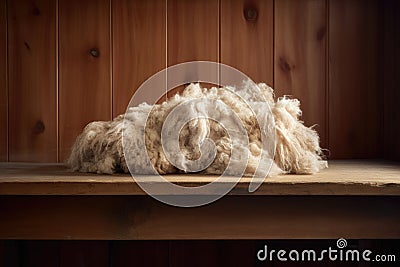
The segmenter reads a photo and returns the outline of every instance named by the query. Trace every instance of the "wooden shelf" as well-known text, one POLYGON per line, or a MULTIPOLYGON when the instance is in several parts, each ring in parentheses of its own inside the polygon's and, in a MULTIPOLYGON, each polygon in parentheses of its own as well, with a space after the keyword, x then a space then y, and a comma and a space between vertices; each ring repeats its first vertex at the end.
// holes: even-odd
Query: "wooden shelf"
MULTIPOLYGON (((328 169, 314 175, 285 175, 268 178, 254 194, 248 193, 249 178, 243 178, 230 193, 230 195, 210 204, 195 208, 182 208, 166 205, 147 196, 129 175, 102 175, 75 173, 71 172, 63 165, 8 163, 0 163, 0 209, 2 213, 0 221, 0 239, 94 239, 98 240, 225 239, 338 238, 400 238, 400 164, 381 161, 359 160, 345 161, 331 161, 328 169)), ((192 175, 167 175, 167 179, 186 186, 202 185, 214 180, 216 176, 192 175)))
MULTIPOLYGON (((365 195, 400 196, 400 163, 375 160, 342 160, 329 162, 329 168, 315 175, 283 175, 267 178, 258 190, 252 194, 259 195, 365 195)), ((0 164, 0 195, 145 195, 141 188, 137 185, 129 175, 103 175, 71 172, 66 166, 58 164, 1 163, 0 164)), ((213 181, 217 176, 195 175, 166 175, 165 178, 170 181, 183 186, 200 186, 213 181)), ((243 178, 229 194, 233 195, 252 195, 247 191, 251 178, 243 178)), ((147 176, 149 181, 155 180, 151 176, 147 176)), ((234 177, 228 183, 233 183, 234 177)))

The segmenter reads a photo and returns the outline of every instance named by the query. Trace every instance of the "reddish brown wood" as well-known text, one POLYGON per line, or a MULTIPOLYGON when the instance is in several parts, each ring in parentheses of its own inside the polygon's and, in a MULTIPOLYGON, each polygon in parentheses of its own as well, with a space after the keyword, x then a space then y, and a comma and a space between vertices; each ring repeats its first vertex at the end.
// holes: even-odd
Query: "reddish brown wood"
POLYGON ((43 267, 50 267, 59 266, 59 242, 51 241, 24 241, 20 243, 21 256, 21 260, 22 266, 43 267))
MULTIPOLYGON (((217 0, 197 0, 193 1, 177 0, 169 0, 167 9, 168 13, 167 37, 167 66, 171 66, 180 63, 191 61, 208 61, 219 62, 219 5, 217 0)), ((199 78, 198 73, 192 72, 190 73, 181 73, 182 77, 195 82, 199 78)), ((180 86, 168 92, 168 97, 182 91, 184 87, 180 86)), ((203 86, 210 87, 210 83, 203 86)))
POLYGON ((109 266, 109 245, 107 241, 61 241, 59 250, 59 265, 57 266, 64 267, 76 266, 95 267, 105 267, 109 266))
POLYGON ((170 241, 170 249, 169 247, 170 255, 170 266, 182 267, 187 266, 255 266, 256 260, 255 242, 251 241, 237 240, 233 241, 219 240, 215 241, 203 240, 186 240, 184 241, 170 241))
POLYGON ((273 29, 273 0, 268 0, 264 1, 258 0, 251 1, 245 0, 221 0, 221 38, 221 62, 236 68, 243 72, 256 82, 264 82, 272 86, 273 84, 273 29), (250 20, 245 19, 246 14, 252 16, 250 20))
POLYGON ((371 0, 365 1, 360 0, 356 1, 338 0, 329 2, 329 125, 329 148, 332 158, 374 158, 382 156, 383 141, 381 133, 383 125, 381 105, 383 97, 383 90, 381 82, 378 76, 379 72, 378 60, 379 56, 378 11, 378 1, 371 0))
POLYGON ((56 59, 57 55, 56 48, 56 2, 51 0, 39 0, 35 1, 18 0, 7 2, 8 6, 8 59, 9 69, 8 73, 9 85, 9 161, 53 162, 57 160, 57 91, 56 74, 57 70, 56 59))
POLYGON ((6 1, 2 0, 0 4, 0 161, 8 161, 8 97, 7 74, 7 23, 6 14, 6 1))
MULTIPOLYGON (((157 72, 165 68, 166 64, 166 31, 165 27, 166 5, 166 1, 158 0, 142 1, 120 0, 112 1, 113 53, 113 114, 114 116, 124 113, 133 94, 143 82, 157 72)), ((146 92, 149 96, 156 92, 154 91, 146 92)), ((160 92, 165 92, 165 84, 160 92)))
POLYGON ((307 126, 317 125, 315 129, 318 131, 321 139, 321 146, 326 149, 327 141, 327 123, 326 86, 326 42, 327 38, 326 11, 326 6, 325 1, 315 0, 294 1, 288 0, 275 1, 274 19, 275 17, 275 37, 274 42, 275 46, 274 55, 274 84, 277 96, 289 95, 300 100, 303 113, 302 118, 307 126))
POLYGON ((60 58, 59 81, 60 85, 59 92, 59 111, 60 161, 65 160, 68 156, 72 145, 79 134, 87 123, 97 120, 110 120, 112 116, 111 71, 110 46, 110 0, 93 1, 65 0, 59 0, 59 50, 60 58))
POLYGON ((12 240, 1 240, 0 243, 0 266, 3 267, 18 267, 22 265, 20 242, 12 240))
POLYGON ((400 2, 395 0, 390 0, 386 1, 380 1, 381 8, 380 19, 380 55, 380 75, 382 75, 382 83, 384 98, 383 113, 384 111, 384 156, 391 159, 400 160, 400 113, 398 109, 400 96, 400 92, 398 84, 398 80, 400 76, 400 68, 399 64, 400 60, 400 54, 398 50, 400 46, 400 22, 399 18, 400 12, 400 2))
POLYGON ((256 241, 252 240, 229 241, 225 240, 218 243, 218 254, 222 254, 222 261, 220 265, 233 266, 255 266, 257 262, 256 257, 256 241))
POLYGON ((156 240, 152 241, 118 241, 110 242, 110 266, 122 267, 141 266, 151 266, 158 267, 169 266, 169 257, 170 252, 169 245, 169 241, 161 241, 156 240))
POLYGON ((220 260, 223 256, 219 253, 218 246, 217 242, 207 241, 196 241, 175 241, 170 243, 170 266, 182 267, 189 266, 197 267, 204 266, 216 267, 217 266, 222 266, 223 264, 220 260))
POLYGON ((159 202, 148 196, 0 196, 0 209, 3 215, 0 221, 0 239, 39 239, 138 240, 223 239, 273 239, 336 238, 341 235, 350 238, 400 238, 400 233, 400 197, 356 196, 347 197, 327 196, 228 196, 212 204, 197 208, 186 208, 172 207, 159 202))

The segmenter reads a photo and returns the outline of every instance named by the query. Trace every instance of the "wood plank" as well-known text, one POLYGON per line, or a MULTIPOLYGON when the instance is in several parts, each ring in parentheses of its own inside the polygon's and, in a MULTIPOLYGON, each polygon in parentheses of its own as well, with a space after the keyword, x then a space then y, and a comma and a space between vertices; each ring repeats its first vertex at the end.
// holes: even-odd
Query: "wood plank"
MULTIPOLYGON (((113 50, 113 116, 125 113, 128 104, 133 94, 145 80, 166 67, 166 31, 165 27, 166 13, 166 1, 159 0, 141 1, 117 0, 112 2, 113 50)), ((149 96, 157 92, 157 90, 146 92, 149 96)), ((165 92, 165 84, 160 91, 165 92)))
POLYGON ((329 148, 332 158, 376 158, 382 156, 383 141, 381 137, 382 121, 381 107, 382 95, 380 91, 378 75, 379 71, 378 62, 379 51, 378 46, 379 41, 378 30, 378 1, 364 1, 360 0, 356 1, 337 0, 329 2, 329 127, 329 148))
POLYGON ((169 260, 169 241, 151 240, 153 241, 112 241, 110 245, 110 266, 120 267, 143 266, 152 266, 157 267, 172 266, 168 264, 169 260))
POLYGON ((260 0, 237 0, 233 1, 227 0, 221 0, 221 63, 229 65, 241 71, 251 78, 255 83, 264 82, 273 87, 273 0, 268 0, 264 1, 260 0))
POLYGON ((28 240, 26 241, 21 241, 21 266, 44 267, 50 267, 59 266, 59 242, 55 241, 43 241, 45 240, 35 241, 28 240))
MULTIPOLYGON (((167 66, 171 66, 177 64, 190 61, 206 61, 219 62, 219 5, 218 0, 196 0, 192 1, 178 0, 168 0, 167 5, 167 66)), ((192 81, 197 81, 199 77, 197 72, 186 72, 180 74, 179 78, 188 79, 192 81)), ((177 93, 182 91, 184 87, 180 86, 168 92, 168 98, 177 93)), ((204 83, 203 86, 210 87, 210 84, 204 83)), ((170 76, 168 79, 172 79, 170 76)))
POLYGON ((57 70, 56 61, 56 2, 51 0, 41 0, 35 1, 17 0, 8 2, 8 29, 9 97, 9 161, 50 162, 55 162, 57 158, 57 91, 56 74, 57 70))
POLYGON ((0 2, 0 66, 0 161, 8 161, 8 96, 7 73, 7 20, 6 1, 4 0, 0 2))
POLYGON ((220 261, 222 255, 218 252, 218 245, 216 241, 194 240, 178 240, 176 241, 171 241, 169 249, 170 258, 169 262, 170 266, 182 267, 191 266, 196 267, 207 266, 211 267, 224 266, 229 266, 220 261))
POLYGON ((61 162, 68 157, 72 145, 87 123, 97 120, 108 120, 112 119, 111 94, 111 62, 110 55, 111 51, 110 38, 110 1, 106 0, 95 1, 59 0, 59 48, 60 60, 59 81, 60 85, 59 92, 59 119, 60 151, 59 155, 61 162))
POLYGON ((238 241, 226 240, 218 241, 218 255, 222 255, 219 267, 220 266, 257 266, 256 257, 257 252, 255 247, 256 241, 252 240, 242 240, 238 241))
POLYGON ((0 225, 0 239, 70 239, 93 240, 171 240, 188 239, 289 239, 336 238, 341 235, 349 239, 360 238, 400 238, 400 197, 374 197, 285 196, 228 196, 212 204, 197 208, 181 208, 168 206, 149 197, 142 196, 0 196, 0 209, 3 215, 0 225))
MULTIPOLYGON (((391 195, 400 196, 400 167, 398 163, 371 161, 331 161, 329 168, 315 175, 281 175, 267 178, 258 190, 251 194, 248 191, 250 178, 244 177, 229 194, 234 195, 391 195)), ((0 168, 0 194, 7 195, 129 195, 146 195, 129 175, 101 175, 70 172, 64 165, 36 165, 8 163, 1 163, 0 168)), ((200 186, 214 181, 218 176, 206 175, 183 175, 179 174, 163 176, 168 180, 183 186, 200 186)), ((232 177, 225 182, 217 182, 217 186, 233 185, 236 179, 232 177)), ((162 183, 158 183, 159 187, 156 193, 165 194, 162 187, 162 183)), ((153 178, 149 175, 148 182, 155 182, 153 178)))
POLYGON ((400 161, 400 123, 400 113, 398 110, 398 99, 400 99, 400 92, 397 81, 400 76, 400 68, 399 64, 400 60, 400 53, 397 51, 400 46, 400 23, 399 19, 400 9, 400 2, 395 0, 391 0, 387 1, 380 1, 381 9, 382 7, 380 33, 381 31, 380 54, 380 66, 384 99, 383 111, 384 113, 384 157, 400 161))
POLYGON ((96 267, 107 267, 109 262, 109 248, 108 241, 61 241, 59 245, 59 264, 56 266, 65 267, 75 266, 96 267))
POLYGON ((3 267, 18 267, 22 265, 21 252, 20 254, 21 249, 20 248, 21 246, 19 241, 11 240, 3 240, 1 241, 0 252, 0 266, 3 267))
POLYGON ((170 266, 174 266, 178 267, 183 266, 242 266, 256 266, 256 253, 254 245, 256 241, 248 240, 175 240, 169 242, 170 246, 169 248, 170 254, 170 266))
POLYGON ((299 1, 283 0, 281 1, 275 1, 275 39, 274 62, 274 85, 277 96, 290 95, 300 100, 303 113, 302 118, 307 126, 317 125, 315 129, 317 130, 320 136, 322 148, 326 148, 327 144, 327 116, 326 93, 326 47, 327 39, 326 34, 327 30, 326 19, 326 2, 318 0, 305 0, 299 1))

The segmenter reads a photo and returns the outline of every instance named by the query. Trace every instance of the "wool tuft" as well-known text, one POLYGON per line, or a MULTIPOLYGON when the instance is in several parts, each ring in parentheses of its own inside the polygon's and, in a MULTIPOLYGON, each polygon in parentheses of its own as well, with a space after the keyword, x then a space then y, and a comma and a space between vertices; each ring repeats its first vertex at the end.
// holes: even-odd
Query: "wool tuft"
POLYGON ((123 131, 128 151, 135 159, 130 168, 134 173, 143 174, 153 173, 152 167, 160 174, 187 172, 188 164, 203 156, 207 157, 211 155, 201 155, 199 144, 207 138, 212 140, 216 149, 210 164, 201 172, 205 174, 222 174, 231 163, 230 175, 244 175, 249 176, 261 170, 272 175, 282 173, 313 174, 327 167, 327 161, 323 160, 320 146, 318 133, 312 128, 307 127, 298 119, 301 115, 300 100, 285 97, 278 98, 275 102, 273 89, 263 83, 258 84, 258 89, 263 96, 264 102, 259 102, 259 96, 247 87, 256 86, 248 81, 240 87, 201 88, 199 84, 189 84, 182 93, 178 94, 161 104, 151 105, 144 103, 136 107, 130 107, 124 115, 119 115, 112 121, 97 121, 88 124, 77 138, 68 161, 69 166, 75 171, 111 174, 121 172, 128 174, 129 170, 125 160, 122 136, 123 131), (178 132, 180 153, 174 154, 171 162, 165 153, 162 146, 161 134, 164 122, 170 113, 181 104, 194 99, 206 99, 215 101, 216 105, 213 113, 217 120, 206 119, 202 116, 210 112, 208 107, 199 103, 185 106, 182 113, 194 117, 178 132), (232 142, 231 138, 223 124, 235 128, 238 121, 232 120, 232 111, 237 115, 243 128, 247 134, 246 142, 232 142), (263 142, 273 142, 275 136, 275 155, 263 146, 263 142), (249 155, 246 157, 233 157, 232 149, 238 149, 240 155, 249 155), (261 126, 257 118, 266 117, 266 124, 261 126), (244 172, 238 167, 243 165, 243 161, 247 161, 244 172), (260 160, 261 153, 267 155, 266 159, 260 160), (266 129, 267 134, 263 140, 262 131, 266 129), (147 155, 153 167, 148 166, 147 155), (272 113, 273 118, 267 118, 272 113), (145 146, 145 150, 138 148, 145 146))

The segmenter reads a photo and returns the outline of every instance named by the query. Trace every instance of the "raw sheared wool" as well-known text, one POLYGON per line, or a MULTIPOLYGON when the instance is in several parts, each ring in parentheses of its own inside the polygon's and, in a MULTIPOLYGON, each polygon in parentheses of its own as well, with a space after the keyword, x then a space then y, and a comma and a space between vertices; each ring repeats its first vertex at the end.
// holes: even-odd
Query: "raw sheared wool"
POLYGON ((323 160, 317 132, 311 128, 306 127, 299 119, 301 113, 299 100, 286 97, 278 98, 275 102, 273 89, 262 83, 258 84, 258 89, 264 98, 264 102, 259 101, 260 97, 256 90, 248 90, 253 84, 247 81, 241 88, 229 87, 205 89, 198 84, 192 84, 186 87, 184 91, 161 104, 151 105, 144 103, 136 107, 130 107, 125 115, 120 115, 112 121, 93 122, 87 125, 74 144, 68 163, 74 171, 112 174, 118 172, 129 172, 124 155, 122 135, 124 131, 124 143, 132 161, 129 166, 134 173, 143 174, 154 173, 153 168, 160 174, 177 173, 190 171, 193 162, 201 157, 211 162, 201 173, 208 174, 222 174, 230 163, 229 175, 252 175, 256 173, 260 175, 284 173, 309 174, 315 173, 327 167, 327 162, 323 160), (209 106, 200 101, 182 106, 180 113, 193 118, 178 131, 178 137, 180 153, 170 154, 171 163, 162 147, 161 136, 163 124, 170 112, 186 101, 204 98, 215 101, 213 113, 215 120, 200 118, 210 113, 209 106), (247 135, 236 143, 232 141, 224 125, 231 129, 237 127, 238 121, 233 120, 232 111, 235 113, 247 135), (202 155, 199 144, 207 138, 212 139, 216 147, 215 154, 202 155), (267 142, 269 148, 276 146, 274 159, 272 159, 273 150, 266 149, 262 142, 267 142), (261 117, 266 118, 266 125, 261 125, 257 119, 261 117), (272 118, 267 118, 269 113, 268 104, 275 122, 275 129, 272 118), (262 130, 268 134, 262 140, 262 130), (233 149, 237 149, 238 153, 233 157, 233 149), (147 154, 153 167, 148 164, 147 154), (260 159, 262 153, 267 156, 260 159), (275 134, 275 144, 272 143, 275 134))

